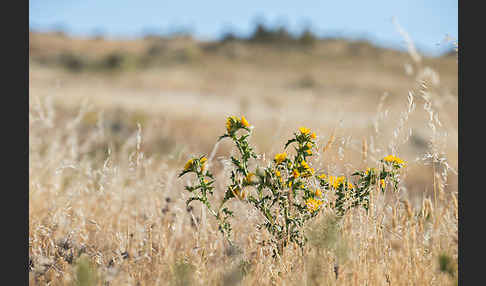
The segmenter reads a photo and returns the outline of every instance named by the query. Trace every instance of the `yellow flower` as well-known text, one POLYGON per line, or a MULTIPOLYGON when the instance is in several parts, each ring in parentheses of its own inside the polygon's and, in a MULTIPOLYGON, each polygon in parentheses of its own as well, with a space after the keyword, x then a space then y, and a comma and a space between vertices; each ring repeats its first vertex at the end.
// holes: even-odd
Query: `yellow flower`
POLYGON ((237 117, 235 116, 232 116, 228 117, 226 122, 226 126, 228 133, 230 132, 233 127, 233 122, 237 122, 239 121, 237 117))
POLYGON ((312 155, 312 151, 310 150, 306 150, 306 152, 308 155, 312 155))
POLYGON ((203 180, 206 185, 209 181, 206 179, 203 180))
POLYGON ((306 169, 305 173, 302 174, 302 177, 311 177, 314 173, 314 171, 315 173, 314 168, 310 168, 306 169))
POLYGON ((276 172, 276 176, 279 177, 281 176, 281 173, 278 169, 276 172))
POLYGON ((293 173, 294 178, 298 178, 300 175, 299 171, 296 169, 295 170, 294 168, 293 173))
POLYGON ((241 119, 242 126, 243 125, 246 127, 250 127, 250 125, 244 116, 242 116, 241 119))
POLYGON ((335 176, 329 176, 328 179, 329 185, 334 187, 334 185, 336 178, 335 176))
POLYGON ((305 162, 307 161, 302 161, 301 164, 305 169, 309 169, 309 165, 305 162))
POLYGON ((374 168, 367 168, 366 172, 365 173, 367 176, 371 171, 375 172, 377 170, 374 168))
POLYGON ((277 164, 279 164, 285 160, 287 156, 288 155, 284 152, 285 153, 280 153, 276 155, 275 156, 275 160, 277 164))
POLYGON ((230 117, 228 117, 226 123, 226 128, 228 132, 230 132, 232 125, 232 123, 230 117))
POLYGON ((234 195, 241 199, 244 199, 246 196, 246 192, 244 190, 242 191, 241 192, 239 188, 236 188, 234 191, 234 195))
POLYGON ((387 156, 383 159, 384 161, 393 163, 398 164, 404 164, 405 162, 401 159, 400 158, 393 155, 388 155, 390 156, 387 156))
POLYGON ((329 176, 329 184, 335 189, 336 189, 340 186, 343 181, 344 183, 345 178, 344 176, 338 177, 333 176, 329 176))
POLYGON ((305 127, 300 127, 299 129, 302 134, 308 134, 310 131, 311 130, 305 127))
POLYGON ((201 171, 204 171, 205 167, 205 162, 206 164, 207 159, 208 158, 204 157, 200 159, 201 169, 201 171))
POLYGON ((333 188, 337 189, 339 186, 339 182, 338 178, 334 177, 333 176, 331 180, 330 181, 330 182, 333 187, 333 188))
POLYGON ((322 204, 323 202, 319 200, 317 200, 313 198, 310 198, 306 200, 306 205, 309 211, 309 212, 313 213, 313 212, 317 211, 322 204))
POLYGON ((385 188, 385 184, 386 186, 385 181, 384 179, 381 179, 380 182, 381 187, 384 188, 385 188))
POLYGON ((252 178, 256 175, 253 173, 248 173, 247 177, 246 175, 246 180, 248 183, 252 183, 252 178))
POLYGON ((355 186, 351 183, 348 183, 348 189, 353 189, 354 187, 355 186))
POLYGON ((327 175, 326 174, 322 174, 317 177, 320 179, 326 179, 327 177, 327 175))
POLYGON ((311 135, 312 140, 313 139, 316 139, 316 134, 313 132, 311 135))
POLYGON ((312 143, 309 142, 306 144, 307 148, 311 149, 312 147, 312 143))
POLYGON ((320 197, 322 197, 322 191, 320 189, 316 189, 315 194, 315 196, 320 197))
POLYGON ((184 171, 186 171, 192 168, 193 163, 193 159, 191 159, 188 161, 187 162, 184 167, 184 171))

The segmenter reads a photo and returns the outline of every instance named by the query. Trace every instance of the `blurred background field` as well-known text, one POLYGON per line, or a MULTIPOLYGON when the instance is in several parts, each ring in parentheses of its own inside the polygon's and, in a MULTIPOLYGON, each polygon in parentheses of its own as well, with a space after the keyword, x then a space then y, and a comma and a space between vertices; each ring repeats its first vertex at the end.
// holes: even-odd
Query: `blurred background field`
MULTIPOLYGON (((398 124, 401 112, 406 110, 409 91, 418 90, 422 79, 426 81, 433 98, 433 103, 447 132, 447 152, 451 166, 457 166, 457 58, 454 50, 440 57, 423 57, 418 63, 406 52, 380 48, 365 41, 351 41, 343 39, 319 39, 315 36, 310 36, 313 40, 309 43, 281 36, 278 32, 267 28, 274 39, 258 41, 258 28, 250 39, 236 39, 213 42, 200 42, 188 36, 160 37, 121 41, 86 38, 73 38, 57 33, 30 33, 30 94, 37 98, 49 97, 66 112, 76 113, 83 102, 90 108, 81 120, 87 130, 95 128, 99 117, 98 112, 103 111, 107 130, 112 131, 120 144, 135 132, 137 122, 142 124, 145 134, 144 151, 148 154, 166 156, 181 151, 195 153, 210 153, 217 137, 224 131, 224 119, 230 115, 245 115, 255 127, 255 143, 262 153, 276 152, 282 147, 274 144, 290 136, 298 126, 305 125, 317 131, 322 141, 328 140, 333 132, 351 148, 347 157, 351 162, 360 157, 363 139, 385 152, 398 124), (386 114, 386 118, 378 119, 378 108, 386 114)), ((399 147, 399 154, 411 162, 427 152, 431 130, 426 123, 429 115, 421 106, 425 103, 418 92, 415 98, 419 107, 411 114, 406 127, 411 139, 399 147)), ((423 183, 420 192, 430 190, 430 185, 423 183)), ((420 169, 417 174, 428 176, 429 172, 420 169)), ((417 175, 418 182, 425 183, 425 179, 417 175)))
MULTIPOLYGON (((457 197, 458 132, 458 73, 457 42, 445 41, 446 51, 436 56, 425 55, 406 42, 402 49, 385 48, 366 40, 319 36, 309 29, 296 35, 285 28, 258 24, 248 37, 227 31, 219 39, 203 40, 184 32, 167 35, 151 34, 139 38, 115 39, 102 35, 80 36, 58 31, 31 31, 29 37, 29 100, 30 156, 29 245, 31 284, 53 282, 63 285, 91 275, 89 264, 71 264, 85 252, 96 264, 107 285, 160 285, 169 276, 178 286, 194 283, 191 277, 199 277, 201 285, 233 285, 243 280, 242 272, 228 271, 218 258, 235 263, 226 253, 213 221, 204 223, 205 213, 197 207, 194 213, 185 210, 184 182, 175 177, 189 158, 201 154, 210 155, 210 166, 222 181, 218 187, 222 188, 231 146, 228 142, 214 143, 225 130, 225 118, 230 115, 245 116, 254 127, 252 141, 265 164, 283 149, 284 144, 300 126, 307 126, 317 134, 318 151, 313 163, 317 170, 328 173, 349 175, 355 169, 371 166, 388 154, 395 153, 408 162, 402 180, 401 201, 406 200, 413 212, 423 213, 428 200, 435 200, 433 230, 418 230, 421 218, 412 219, 408 208, 395 203, 389 210, 383 203, 381 215, 404 238, 410 230, 417 231, 413 238, 398 241, 392 236, 367 240, 368 233, 355 224, 341 234, 351 239, 357 232, 365 237, 347 250, 356 257, 343 264, 340 283, 348 285, 382 285, 392 279, 392 285, 409 285, 410 280, 421 285, 449 283, 449 277, 436 271, 449 272, 449 262, 442 268, 439 255, 457 258, 457 223, 450 197, 457 197), (418 259, 404 266, 408 274, 401 277, 402 261, 411 257, 418 259), (400 254, 388 256, 377 253, 385 248, 395 250, 400 254), (177 262, 182 254, 190 258, 190 264, 177 262), (371 241, 377 243, 371 251, 363 245, 371 241), (379 261, 381 266, 372 271, 368 267, 379 261), (412 242, 425 232, 428 239, 412 242), (204 271, 205 267, 214 267, 215 273, 204 271), (372 263, 365 267, 359 261, 372 263), (411 252, 421 250, 423 256, 411 252)), ((297 278, 271 272, 269 259, 258 255, 257 239, 251 235, 251 224, 242 223, 235 228, 245 234, 240 242, 245 260, 257 265, 244 285, 293 285, 297 278)), ((331 254, 317 274, 306 268, 310 275, 325 275, 332 285, 331 254)), ((284 264, 299 268, 289 257, 284 264)), ((247 221, 254 223, 259 220, 249 214, 247 221)), ((314 278, 306 276, 311 286, 314 278)))

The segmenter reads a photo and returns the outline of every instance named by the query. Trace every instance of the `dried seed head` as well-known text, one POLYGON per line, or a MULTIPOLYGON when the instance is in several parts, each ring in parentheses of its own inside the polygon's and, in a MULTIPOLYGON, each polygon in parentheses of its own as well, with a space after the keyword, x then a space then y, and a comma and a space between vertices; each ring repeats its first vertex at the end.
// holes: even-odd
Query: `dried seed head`
POLYGON ((412 219, 413 215, 413 211, 411 206, 408 200, 403 200, 402 202, 404 205, 407 212, 407 215, 408 219, 412 219))
POLYGON ((327 149, 329 149, 335 140, 334 130, 333 133, 332 133, 330 138, 323 149, 323 153, 326 152, 327 149))
POLYGON ((362 157, 363 161, 366 161, 367 157, 367 153, 368 147, 366 137, 363 137, 362 142, 362 157))
POLYGON ((434 209, 431 201, 428 197, 427 199, 425 199, 423 203, 424 213, 424 217, 432 216, 433 214, 434 209))

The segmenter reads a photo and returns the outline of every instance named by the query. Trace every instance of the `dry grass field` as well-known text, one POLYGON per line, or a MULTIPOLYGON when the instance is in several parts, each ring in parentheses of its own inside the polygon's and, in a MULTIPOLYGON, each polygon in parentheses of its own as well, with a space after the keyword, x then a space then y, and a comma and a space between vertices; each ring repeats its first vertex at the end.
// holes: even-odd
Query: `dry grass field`
POLYGON ((321 40, 311 46, 300 47, 235 42, 223 43, 199 42, 187 37, 168 39, 149 38, 129 41, 71 38, 63 35, 30 33, 29 112, 29 285, 456 285, 458 244, 457 165, 458 160, 457 55, 429 58, 375 47, 367 43, 338 40, 321 40), (324 204, 318 214, 304 228, 309 240, 303 249, 290 244, 280 256, 273 258, 267 244, 270 234, 256 226, 264 220, 253 207, 240 201, 231 201, 234 246, 230 247, 219 231, 217 223, 197 201, 187 208, 188 192, 183 189, 191 180, 191 176, 177 177, 188 159, 204 154, 208 157, 208 167, 216 178, 214 201, 220 201, 229 182, 230 156, 237 154, 229 141, 215 142, 225 131, 226 118, 232 115, 245 116, 253 127, 250 143, 261 157, 253 163, 267 166, 301 125, 317 133, 315 155, 309 162, 317 172, 348 177, 355 171, 377 166, 379 160, 390 154, 397 155, 408 163, 401 171, 399 192, 373 190, 369 211, 356 207, 337 220, 331 204, 324 204))

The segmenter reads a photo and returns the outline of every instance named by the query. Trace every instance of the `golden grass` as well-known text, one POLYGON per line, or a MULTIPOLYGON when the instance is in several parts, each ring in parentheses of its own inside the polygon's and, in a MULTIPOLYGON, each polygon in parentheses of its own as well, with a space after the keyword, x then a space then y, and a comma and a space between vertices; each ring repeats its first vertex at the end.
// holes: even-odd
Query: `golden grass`
MULTIPOLYGON (((200 95, 189 88, 189 94, 177 93, 170 89, 162 95, 156 85, 157 76, 152 73, 151 83, 131 88, 119 78, 111 80, 107 77, 73 76, 35 65, 31 66, 29 128, 29 256, 31 260, 30 285, 92 285, 96 280, 97 285, 454 285, 457 280, 457 240, 458 236, 457 171, 457 97, 448 94, 443 81, 434 84, 432 71, 427 72, 423 62, 418 62, 410 79, 411 100, 404 92, 380 99, 381 94, 362 96, 338 92, 336 96, 324 96, 303 90, 290 92, 280 87, 249 86, 244 80, 236 83, 246 95, 237 94, 232 96, 200 95), (370 166, 394 149, 409 163, 402 174, 401 192, 397 194, 374 192, 369 213, 361 209, 352 210, 337 224, 330 208, 325 208, 308 227, 309 242, 302 253, 297 247, 287 247, 282 257, 273 259, 265 242, 270 236, 263 230, 257 231, 254 226, 262 220, 253 209, 239 202, 231 203, 236 215, 232 222, 237 248, 229 248, 217 229, 217 223, 197 204, 188 209, 185 204, 188 195, 183 189, 186 178, 176 179, 186 160, 197 154, 208 154, 209 167, 217 179, 216 192, 219 199, 228 176, 228 161, 231 145, 224 142, 214 145, 216 137, 223 133, 225 116, 233 114, 246 117, 255 127, 252 140, 257 152, 266 154, 260 163, 266 163, 282 150, 280 143, 302 124, 316 131, 319 154, 310 163, 315 169, 335 174, 347 174, 355 168, 370 166), (88 105, 79 105, 85 99, 88 105)), ((225 84, 214 80, 214 89, 226 90, 225 84)))

